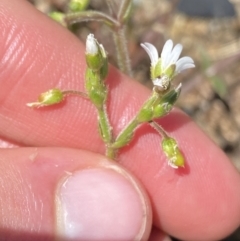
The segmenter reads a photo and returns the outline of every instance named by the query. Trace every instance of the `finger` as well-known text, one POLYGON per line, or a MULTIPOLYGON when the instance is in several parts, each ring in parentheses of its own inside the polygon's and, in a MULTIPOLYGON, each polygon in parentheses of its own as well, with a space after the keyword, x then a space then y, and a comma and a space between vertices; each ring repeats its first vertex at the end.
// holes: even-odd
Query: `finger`
MULTIPOLYGON (((0 73, 0 80, 4 88, 0 89, 0 135, 26 145, 65 146, 87 149, 96 152, 104 153, 104 146, 98 135, 95 109, 88 101, 72 97, 67 102, 55 107, 38 110, 28 109, 25 104, 34 100, 39 93, 54 87, 77 89, 81 91, 84 89, 84 72, 85 68, 84 49, 81 43, 74 37, 60 26, 34 10, 26 2, 5 0, 0 3, 4 9, 1 24, 4 34, 0 37, 2 62, 0 73)), ((165 158, 160 149, 160 137, 146 125, 138 130, 132 143, 127 147, 122 149, 119 156, 120 162, 134 173, 142 182, 149 192, 154 209, 154 222, 156 226, 175 236, 185 240, 208 240, 219 239, 228 234, 238 226, 240 213, 240 191, 238 187, 240 183, 239 175, 231 165, 226 157, 196 126, 191 120, 180 112, 175 110, 160 122, 170 134, 177 139, 187 161, 185 169, 175 171, 168 166, 165 158)), ((109 108, 110 118, 116 135, 134 115, 149 94, 148 90, 118 73, 115 69, 111 69, 108 79, 110 94, 109 108)))
POLYGON ((0 192, 0 226, 1 240, 55 240, 57 236, 59 240, 147 240, 151 229, 151 211, 149 201, 144 191, 137 181, 125 170, 115 163, 109 161, 102 156, 88 152, 61 148, 17 148, 19 149, 0 150, 1 167, 0 172, 0 181, 1 185, 0 192))
POLYGON ((164 233, 160 230, 154 227, 153 226, 151 233, 150 237, 149 237, 148 241, 171 241, 171 238, 164 233))

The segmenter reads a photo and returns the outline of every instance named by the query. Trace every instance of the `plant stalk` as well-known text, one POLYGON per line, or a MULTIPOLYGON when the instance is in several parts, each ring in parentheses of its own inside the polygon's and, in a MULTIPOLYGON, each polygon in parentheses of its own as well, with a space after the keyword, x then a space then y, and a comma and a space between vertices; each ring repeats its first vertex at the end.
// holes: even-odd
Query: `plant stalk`
POLYGON ((168 134, 167 134, 163 128, 157 123, 154 121, 149 121, 149 124, 164 138, 162 139, 169 138, 168 134))
POLYGON ((132 71, 130 63, 130 58, 128 48, 127 49, 126 31, 124 26, 122 26, 113 31, 113 35, 116 49, 117 54, 117 58, 119 69, 124 73, 131 77, 132 77, 132 71))

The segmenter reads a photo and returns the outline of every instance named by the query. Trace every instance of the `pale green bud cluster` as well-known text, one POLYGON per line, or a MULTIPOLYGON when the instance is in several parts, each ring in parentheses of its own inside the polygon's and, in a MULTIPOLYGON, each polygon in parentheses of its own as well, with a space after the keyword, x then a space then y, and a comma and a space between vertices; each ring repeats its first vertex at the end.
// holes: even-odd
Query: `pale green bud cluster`
POLYGON ((168 137, 169 138, 164 138, 162 142, 162 148, 164 152, 168 159, 168 164, 174 168, 183 167, 184 167, 184 158, 181 152, 178 147, 176 140, 172 138, 168 137))

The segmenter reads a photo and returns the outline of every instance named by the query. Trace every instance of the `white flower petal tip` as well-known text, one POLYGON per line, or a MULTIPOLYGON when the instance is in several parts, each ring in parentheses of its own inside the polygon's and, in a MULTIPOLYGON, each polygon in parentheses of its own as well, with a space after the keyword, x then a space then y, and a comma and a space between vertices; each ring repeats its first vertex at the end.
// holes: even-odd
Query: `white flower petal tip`
POLYGON ((94 34, 90 34, 87 36, 86 43, 86 54, 95 55, 99 52, 97 42, 94 36, 94 34))
POLYGON ((157 62, 159 58, 158 52, 155 46, 147 42, 143 43, 140 44, 142 48, 146 51, 150 58, 152 66, 153 64, 154 66, 157 62))
POLYGON ((169 166, 175 169, 178 169, 179 167, 184 168, 186 167, 184 165, 178 166, 173 163, 173 161, 169 160, 168 163, 169 166))
POLYGON ((168 165, 175 169, 178 169, 178 166, 174 165, 171 161, 168 161, 168 165))
POLYGON ((173 42, 170 38, 170 40, 167 40, 163 47, 162 54, 161 52, 162 66, 162 72, 168 68, 172 65, 176 65, 175 75, 181 72, 186 69, 195 67, 193 59, 187 56, 179 59, 180 56, 183 48, 181 44, 176 44, 173 48, 173 42))
POLYGON ((179 83, 179 84, 175 89, 176 92, 180 92, 182 87, 182 83, 179 83))
POLYGON ((186 69, 190 68, 194 68, 195 66, 193 59, 187 56, 185 57, 183 57, 179 59, 176 63, 176 70, 175 70, 177 74, 181 72, 186 69))

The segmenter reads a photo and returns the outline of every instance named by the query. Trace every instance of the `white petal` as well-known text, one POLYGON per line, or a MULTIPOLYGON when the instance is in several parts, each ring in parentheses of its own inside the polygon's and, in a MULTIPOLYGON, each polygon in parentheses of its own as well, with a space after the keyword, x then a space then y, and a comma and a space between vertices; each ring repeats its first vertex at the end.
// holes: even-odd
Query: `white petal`
POLYGON ((195 65, 191 63, 187 63, 189 64, 184 64, 184 65, 179 67, 176 71, 176 73, 179 73, 186 69, 193 68, 195 67, 195 65))
POLYGON ((195 67, 193 59, 187 56, 185 57, 183 57, 178 60, 176 64, 176 73, 179 73, 185 69, 190 68, 191 68, 195 67))
POLYGON ((190 57, 186 56, 181 58, 177 61, 176 65, 181 65, 183 63, 194 63, 193 59, 190 57))
POLYGON ((151 44, 146 42, 146 43, 143 44, 143 42, 141 45, 148 54, 150 58, 152 65, 155 65, 158 60, 159 56, 158 57, 158 52, 155 46, 151 44))
POLYGON ((172 161, 168 161, 168 165, 172 167, 173 168, 178 169, 178 165, 177 167, 172 161))
POLYGON ((145 45, 148 47, 152 54, 152 62, 157 62, 159 58, 158 52, 155 46, 151 44, 146 42, 145 45))
POLYGON ((89 34, 87 37, 86 42, 86 54, 95 55, 98 53, 98 48, 96 39, 95 39, 93 34, 89 34))
POLYGON ((167 63, 167 66, 171 65, 176 63, 179 58, 180 55, 182 51, 182 47, 183 48, 181 44, 177 44, 173 49, 171 54, 171 58, 169 59, 169 63, 167 63))
POLYGON ((179 84, 175 89, 176 92, 180 92, 182 87, 182 83, 179 83, 179 84))
POLYGON ((166 64, 168 61, 169 56, 171 53, 173 47, 173 43, 171 39, 170 39, 164 44, 163 49, 161 54, 162 64, 162 68, 164 69, 166 68, 166 64))

